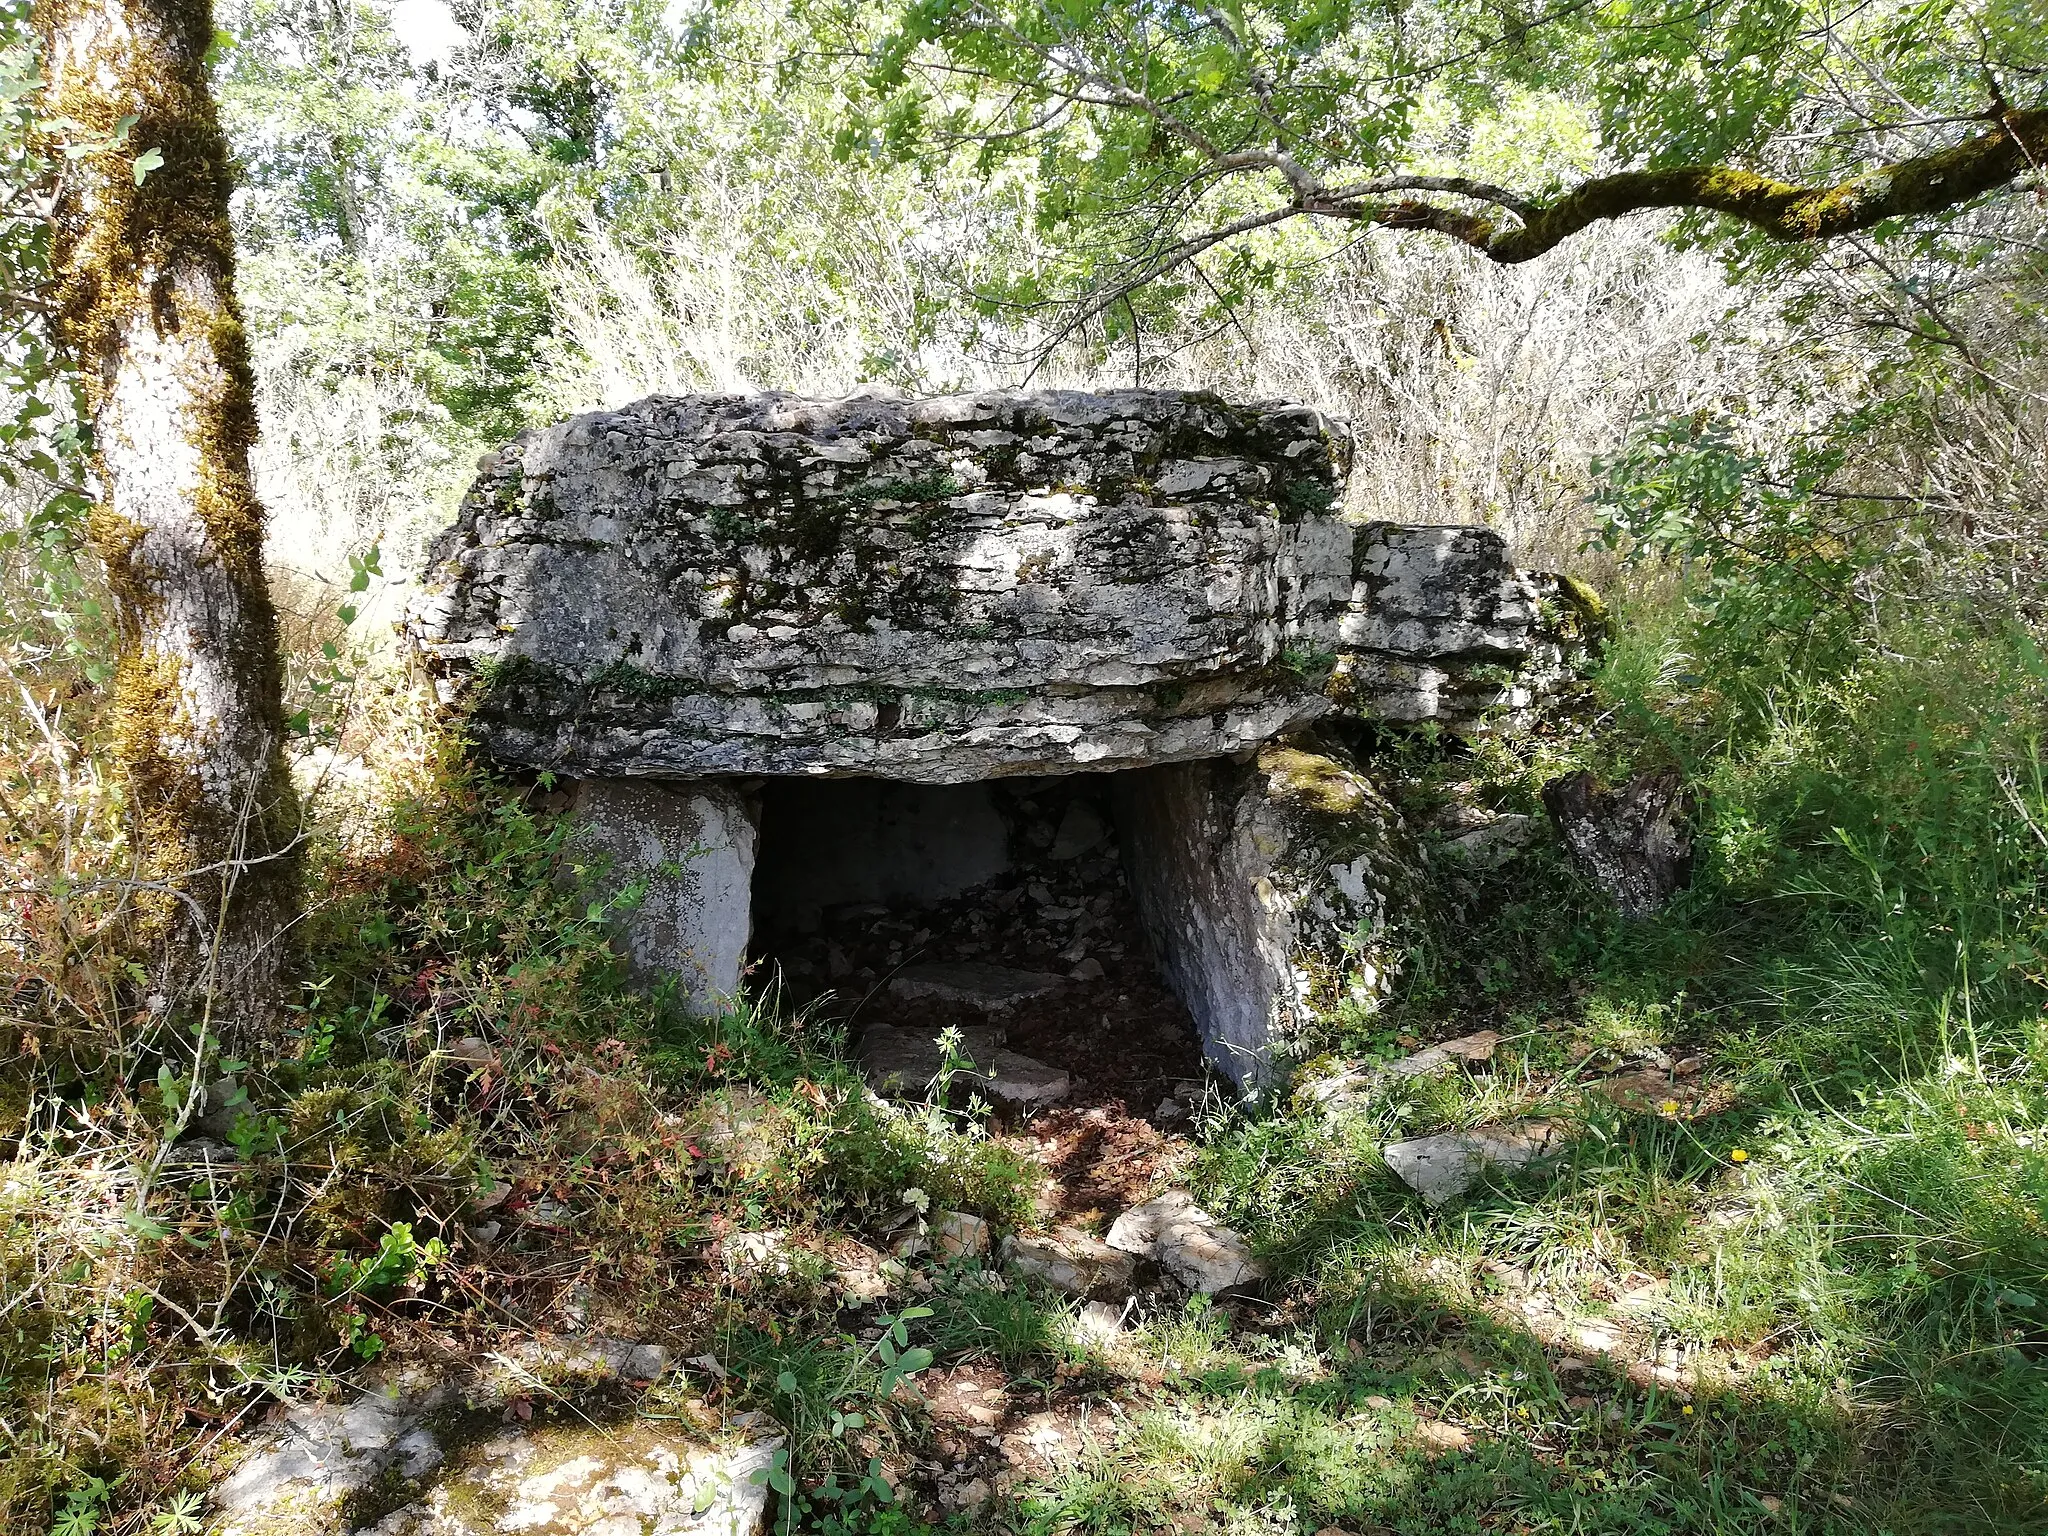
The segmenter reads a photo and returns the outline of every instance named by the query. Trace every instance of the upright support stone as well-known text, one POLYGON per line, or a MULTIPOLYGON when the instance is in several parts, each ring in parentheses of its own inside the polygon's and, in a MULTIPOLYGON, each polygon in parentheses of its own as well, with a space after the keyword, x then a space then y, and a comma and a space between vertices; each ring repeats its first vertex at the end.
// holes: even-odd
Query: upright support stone
POLYGON ((1392 807, 1369 780, 1341 757, 1276 745, 1263 750, 1251 766, 1218 761, 1163 767, 1119 779, 1116 810, 1130 885, 1169 982, 1191 1012, 1211 1062, 1240 1085, 1255 1085, 1265 1077, 1271 1046, 1348 997, 1363 1007, 1375 1003, 1391 978, 1382 943, 1391 915, 1422 878, 1420 859, 1392 807))
POLYGON ((577 852, 610 860, 603 887, 614 894, 642 881, 645 888, 636 908, 620 914, 619 932, 630 968, 645 982, 674 976, 681 996, 694 1008, 712 1012, 738 995, 750 930, 752 881, 757 849, 757 823, 747 799, 730 785, 715 780, 692 783, 596 779, 577 784, 571 812, 581 824, 576 841, 577 852))

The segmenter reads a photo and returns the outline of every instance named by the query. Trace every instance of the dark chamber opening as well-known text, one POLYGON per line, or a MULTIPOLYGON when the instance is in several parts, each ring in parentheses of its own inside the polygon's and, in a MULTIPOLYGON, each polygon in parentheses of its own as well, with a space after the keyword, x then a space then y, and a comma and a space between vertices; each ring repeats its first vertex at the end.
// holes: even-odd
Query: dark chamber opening
POLYGON ((791 1003, 812 1005, 821 1018, 851 1019, 853 1035, 877 1023, 936 1030, 950 1024, 1002 1026, 1008 1047, 1073 1074, 1072 1108, 1120 1102, 1127 1112, 1145 1116, 1203 1074, 1200 1046, 1186 1009, 1160 974, 1125 878, 1114 807, 1131 774, 1076 774, 925 786, 871 778, 769 780, 762 790, 753 913, 756 974, 779 972, 791 1003), (992 1013, 965 1001, 903 996, 891 985, 932 966, 1000 967, 1060 978, 1058 987, 992 1013))

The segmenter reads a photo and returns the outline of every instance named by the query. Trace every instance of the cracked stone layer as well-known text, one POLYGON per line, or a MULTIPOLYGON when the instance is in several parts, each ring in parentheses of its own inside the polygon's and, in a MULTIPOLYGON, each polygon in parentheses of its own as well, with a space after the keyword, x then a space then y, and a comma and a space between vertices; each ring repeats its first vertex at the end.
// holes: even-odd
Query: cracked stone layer
POLYGON ((584 777, 852 773, 934 782, 1184 761, 1248 750, 1329 708, 1321 690, 1352 589, 1353 530, 1335 517, 1345 448, 1312 410, 1286 405, 1237 406, 1200 392, 1044 392, 924 400, 661 396, 526 435, 486 461, 455 525, 437 540, 408 632, 453 696, 468 700, 479 744, 493 757, 584 777))
POLYGON ((1352 594, 1339 626, 1337 661, 1328 692, 1347 710, 1369 720, 1403 722, 1433 721, 1457 730, 1483 729, 1495 719, 1525 720, 1536 701, 1570 675, 1604 624, 1604 613, 1590 591, 1570 578, 1516 568, 1500 533, 1474 525, 1408 525, 1372 521, 1355 533, 1352 594))

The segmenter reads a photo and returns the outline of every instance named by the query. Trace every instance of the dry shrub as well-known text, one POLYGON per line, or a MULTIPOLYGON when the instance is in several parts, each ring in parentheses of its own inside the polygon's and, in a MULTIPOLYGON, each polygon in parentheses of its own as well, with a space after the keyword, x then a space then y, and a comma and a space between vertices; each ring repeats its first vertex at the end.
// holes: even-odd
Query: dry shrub
MULTIPOLYGON (((941 248, 925 256, 905 238, 853 227, 818 243, 835 265, 788 261, 758 228, 770 207, 759 183, 715 187, 701 215, 650 253, 587 224, 559 248, 554 273, 561 346, 550 361, 544 393, 559 408, 615 407, 647 393, 778 389, 835 397, 876 382, 922 391, 1016 386, 1208 388, 1240 399, 1286 397, 1312 404, 1351 429, 1358 449, 1346 512, 1404 522, 1482 522, 1502 529, 1529 559, 1564 567, 1580 556, 1591 460, 1614 450, 1638 416, 1726 405, 1752 394, 1783 331, 1764 305, 1730 287, 1707 257, 1673 252, 1654 222, 1626 224, 1522 267, 1499 268, 1471 252, 1411 236, 1359 240, 1301 265, 1279 290, 1222 320, 1189 312, 1180 337, 1144 337, 1136 359, 1078 339, 1039 365, 1025 329, 941 327, 923 316, 947 295, 936 269, 970 265, 969 252, 941 248)), ((936 228, 972 229, 973 218, 934 218, 936 228)))

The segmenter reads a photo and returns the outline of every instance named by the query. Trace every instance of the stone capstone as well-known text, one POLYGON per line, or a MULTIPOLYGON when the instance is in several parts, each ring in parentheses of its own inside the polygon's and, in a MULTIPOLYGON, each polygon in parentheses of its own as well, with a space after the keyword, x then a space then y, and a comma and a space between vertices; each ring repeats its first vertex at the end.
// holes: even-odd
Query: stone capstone
POLYGON ((1321 684, 1351 590, 1352 530, 1335 516, 1346 447, 1314 411, 1287 405, 1235 406, 1207 393, 1137 391, 1002 393, 929 400, 660 396, 527 434, 485 462, 454 526, 436 540, 407 632, 453 696, 466 699, 475 738, 491 757, 580 777, 848 773, 930 782, 1132 766, 1244 751, 1325 710, 1321 684))

